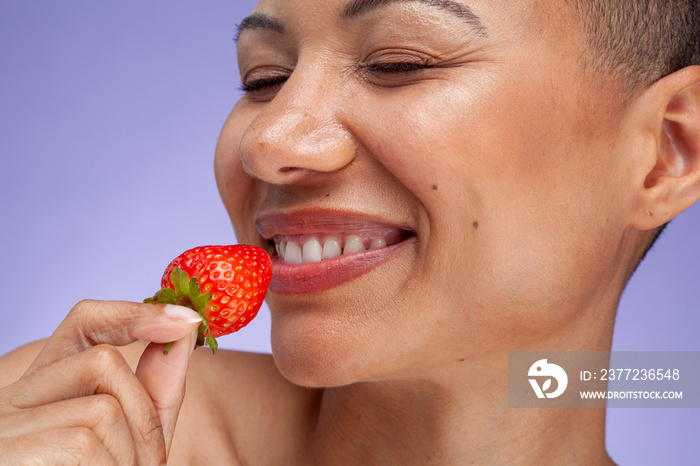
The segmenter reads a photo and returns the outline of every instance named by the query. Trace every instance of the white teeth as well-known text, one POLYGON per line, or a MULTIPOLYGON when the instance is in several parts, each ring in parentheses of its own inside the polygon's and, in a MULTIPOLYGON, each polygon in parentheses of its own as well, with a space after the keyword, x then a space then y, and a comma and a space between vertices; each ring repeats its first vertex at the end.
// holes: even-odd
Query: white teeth
POLYGON ((338 257, 342 255, 341 244, 339 240, 333 238, 329 238, 325 240, 323 247, 322 259, 325 260, 332 259, 338 257))
POLYGON ((387 242, 386 240, 381 238, 378 238, 371 241, 370 249, 375 249, 385 247, 387 246, 387 242))
MULTIPOLYGON (((342 244, 338 237, 330 236, 325 237, 323 244, 316 237, 312 237, 303 243, 303 247, 299 245, 300 238, 293 239, 280 237, 275 240, 275 248, 279 259, 289 264, 297 264, 319 262, 323 260, 330 260, 345 255, 361 252, 367 249, 363 240, 360 236, 354 235, 347 235, 345 238, 345 245, 342 244)), ((383 238, 376 238, 371 240, 369 249, 375 249, 387 247, 387 240, 383 238)))
POLYGON ((278 256, 282 259, 284 258, 284 254, 282 251, 281 242, 275 242, 275 248, 278 256))
POLYGON ((322 258, 322 248, 320 243, 317 239, 313 238, 304 243, 303 248, 303 263, 319 262, 322 258))
POLYGON ((299 245, 293 241, 289 241, 286 246, 284 254, 284 262, 291 264, 302 264, 302 251, 299 245))
POLYGON ((345 255, 360 252, 366 250, 364 243, 361 238, 357 236, 351 235, 346 238, 345 245, 343 251, 343 255, 345 255))

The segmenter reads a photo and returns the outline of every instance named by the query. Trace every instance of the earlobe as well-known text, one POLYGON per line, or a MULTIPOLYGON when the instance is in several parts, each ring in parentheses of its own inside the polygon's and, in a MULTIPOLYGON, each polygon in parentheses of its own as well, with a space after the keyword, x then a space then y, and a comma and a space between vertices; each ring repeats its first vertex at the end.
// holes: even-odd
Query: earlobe
POLYGON ((631 225, 641 230, 655 228, 669 221, 700 199, 700 65, 687 68, 661 79, 646 91, 656 93, 657 98, 663 103, 664 113, 655 128, 658 143, 653 168, 647 174, 640 192, 638 206, 631 225))

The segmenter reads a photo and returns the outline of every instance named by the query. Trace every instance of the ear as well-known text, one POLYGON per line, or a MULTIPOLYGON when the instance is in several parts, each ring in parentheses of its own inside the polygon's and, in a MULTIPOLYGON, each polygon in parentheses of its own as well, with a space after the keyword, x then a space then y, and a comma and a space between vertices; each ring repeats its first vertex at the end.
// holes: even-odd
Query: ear
POLYGON ((631 226, 641 230, 653 229, 669 221, 700 199, 700 66, 688 67, 661 79, 643 91, 645 95, 639 100, 646 105, 653 138, 656 142, 655 153, 647 153, 649 163, 644 166, 654 167, 645 174, 643 186, 639 186, 638 196, 631 226))

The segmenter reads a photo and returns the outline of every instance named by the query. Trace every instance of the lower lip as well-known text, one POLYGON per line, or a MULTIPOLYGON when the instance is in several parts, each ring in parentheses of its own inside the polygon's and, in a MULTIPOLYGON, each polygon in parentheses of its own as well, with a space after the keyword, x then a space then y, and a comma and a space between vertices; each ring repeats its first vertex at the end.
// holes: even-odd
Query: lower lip
POLYGON ((414 238, 410 238, 399 243, 385 247, 339 257, 333 259, 305 264, 291 265, 278 260, 273 260, 273 271, 269 291, 286 294, 298 294, 324 291, 356 278, 368 272, 384 262, 389 260, 403 250, 414 238))

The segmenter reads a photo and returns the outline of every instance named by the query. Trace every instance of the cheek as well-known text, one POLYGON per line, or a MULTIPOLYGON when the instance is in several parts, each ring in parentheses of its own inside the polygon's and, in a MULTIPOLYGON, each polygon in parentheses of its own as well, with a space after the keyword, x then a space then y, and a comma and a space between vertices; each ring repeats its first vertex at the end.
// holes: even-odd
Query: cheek
POLYGON ((582 128, 575 111, 579 103, 570 102, 551 85, 535 82, 529 90, 520 83, 495 83, 472 88, 464 83, 460 88, 436 87, 436 92, 424 92, 376 105, 363 111, 364 126, 373 129, 364 144, 419 198, 430 219, 427 239, 423 238, 427 265, 424 276, 427 283, 436 282, 435 300, 493 333, 518 335, 527 329, 547 333, 567 322, 584 306, 604 277, 615 273, 611 268, 624 228, 624 200, 617 206, 608 199, 619 199, 614 176, 620 162, 596 141, 609 140, 605 128, 582 128))
POLYGON ((243 133, 248 126, 244 119, 237 116, 235 108, 224 124, 216 146, 214 165, 217 186, 222 200, 232 222, 237 237, 240 242, 250 242, 247 238, 250 227, 252 191, 254 186, 254 180, 244 171, 238 151, 238 144, 243 133))

